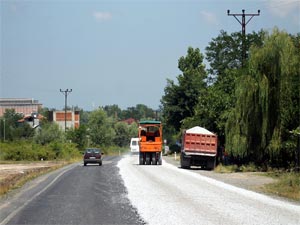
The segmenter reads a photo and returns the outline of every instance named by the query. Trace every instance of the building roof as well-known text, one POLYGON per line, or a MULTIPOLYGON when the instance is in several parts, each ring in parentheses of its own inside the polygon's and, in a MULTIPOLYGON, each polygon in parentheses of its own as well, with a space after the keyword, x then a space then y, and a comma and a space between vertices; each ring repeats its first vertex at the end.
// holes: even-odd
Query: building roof
POLYGON ((130 125, 135 122, 137 121, 133 118, 129 118, 125 120, 120 121, 123 122, 124 122, 128 124, 129 125, 130 125))
POLYGON ((43 105, 37 101, 39 100, 35 100, 32 98, 33 99, 29 98, 0 98, 0 107, 1 105, 3 106, 14 105, 18 104, 16 105, 43 105))
MULTIPOLYGON (((30 115, 26 115, 28 116, 25 116, 21 119, 17 121, 21 123, 24 122, 29 119, 34 118, 34 116, 30 115)), ((46 118, 40 114, 38 114, 36 118, 37 119, 42 120, 40 119, 46 118)))

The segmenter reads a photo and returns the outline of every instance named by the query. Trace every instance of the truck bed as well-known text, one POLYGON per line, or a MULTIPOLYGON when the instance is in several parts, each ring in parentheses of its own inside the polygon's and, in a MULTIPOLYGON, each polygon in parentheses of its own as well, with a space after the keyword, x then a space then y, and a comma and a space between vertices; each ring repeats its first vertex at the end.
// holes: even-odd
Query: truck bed
POLYGON ((184 150, 187 155, 192 154, 198 155, 197 154, 201 155, 205 154, 206 155, 208 154, 212 156, 216 155, 217 151, 217 136, 213 134, 201 134, 189 133, 185 133, 183 147, 184 150))

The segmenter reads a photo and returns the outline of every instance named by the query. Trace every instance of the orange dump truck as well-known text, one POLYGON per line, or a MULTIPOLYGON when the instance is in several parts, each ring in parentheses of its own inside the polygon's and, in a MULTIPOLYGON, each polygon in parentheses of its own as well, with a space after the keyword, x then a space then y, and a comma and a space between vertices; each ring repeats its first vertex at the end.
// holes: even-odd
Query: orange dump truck
POLYGON ((151 165, 149 164, 156 165, 161 165, 162 163, 162 125, 160 121, 152 121, 149 120, 145 121, 140 121, 138 130, 139 144, 140 153, 139 154, 139 164, 142 165, 146 164, 147 165, 151 165))
POLYGON ((215 168, 217 151, 217 135, 213 133, 202 127, 197 126, 190 129, 184 131, 182 138, 181 154, 181 158, 180 162, 182 168, 190 168, 190 166, 202 166, 200 167, 213 170, 215 168))

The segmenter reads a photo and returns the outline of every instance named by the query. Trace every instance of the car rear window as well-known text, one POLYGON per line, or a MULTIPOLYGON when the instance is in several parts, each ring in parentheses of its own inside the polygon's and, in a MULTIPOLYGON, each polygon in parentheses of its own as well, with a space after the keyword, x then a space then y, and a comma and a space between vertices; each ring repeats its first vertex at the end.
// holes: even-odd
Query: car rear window
POLYGON ((92 149, 88 149, 87 148, 86 153, 92 153, 92 149))
POLYGON ((99 150, 95 149, 94 152, 95 154, 99 154, 101 152, 99 150))
POLYGON ((86 149, 86 151, 85 152, 89 154, 92 153, 96 154, 100 154, 100 150, 98 149, 86 149))

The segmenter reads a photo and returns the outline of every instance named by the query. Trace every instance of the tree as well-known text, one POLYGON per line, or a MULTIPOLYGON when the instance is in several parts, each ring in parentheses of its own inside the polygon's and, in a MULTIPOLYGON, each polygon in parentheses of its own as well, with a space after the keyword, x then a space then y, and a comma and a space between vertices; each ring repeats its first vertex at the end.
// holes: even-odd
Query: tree
POLYGON ((138 136, 138 127, 137 123, 133 122, 135 123, 133 123, 129 125, 128 124, 129 136, 131 138, 133 138, 138 136))
POLYGON ((120 109, 118 105, 114 104, 115 105, 108 105, 103 107, 103 109, 107 114, 108 117, 112 117, 116 119, 117 121, 119 117, 120 117, 121 113, 122 110, 120 109))
MULTIPOLYGON (((186 128, 198 125, 202 126, 218 134, 219 144, 224 146, 225 142, 225 125, 229 115, 230 110, 235 106, 235 81, 243 72, 243 68, 241 68, 242 60, 242 51, 241 46, 242 40, 242 36, 239 32, 228 34, 224 31, 221 31, 220 35, 212 40, 206 50, 206 58, 210 64, 210 68, 208 69, 209 77, 207 80, 208 85, 205 94, 200 96, 197 104, 195 107, 195 114, 190 117, 185 118, 183 123, 186 128)), ((247 34, 246 43, 247 53, 251 45, 261 46, 263 42, 264 31, 257 33, 247 34)))
POLYGON ((230 110, 234 107, 235 103, 234 88, 234 84, 237 77, 239 77, 240 70, 226 70, 224 76, 219 78, 215 83, 207 87, 205 94, 200 96, 197 104, 195 107, 195 113, 193 116, 185 118, 183 122, 185 128, 189 128, 195 126, 201 126, 216 133, 218 136, 219 144, 224 146, 225 142, 225 126, 230 110))
POLYGON ((149 118, 154 118, 155 114, 153 109, 150 108, 145 105, 141 104, 138 104, 134 107, 129 107, 125 110, 122 110, 121 114, 121 118, 122 120, 130 118, 134 118, 135 120, 139 120, 149 118))
MULTIPOLYGON (((221 30, 220 35, 212 40, 206 48, 206 58, 209 63, 210 67, 208 71, 213 83, 219 76, 225 75, 225 71, 229 69, 237 69, 241 68, 242 62, 242 42, 243 38, 241 32, 236 32, 229 35, 226 31, 221 30)), ((265 33, 262 29, 260 32, 256 33, 254 32, 246 35, 246 40, 245 44, 247 59, 249 55, 249 50, 252 45, 262 46, 265 33)))
POLYGON ((16 113, 14 109, 6 109, 2 118, 1 123, 1 128, 0 135, 1 133, 1 138, 4 139, 4 129, 5 131, 5 139, 11 141, 16 140, 22 138, 32 137, 33 133, 33 129, 27 124, 25 124, 21 126, 18 121, 19 120, 23 118, 22 114, 16 113))
POLYGON ((99 109, 95 110, 90 113, 88 124, 89 130, 89 135, 93 144, 100 146, 108 146, 112 145, 115 136, 115 132, 112 127, 113 123, 113 122, 112 118, 109 118, 106 113, 103 109, 99 108, 99 109))
POLYGON ((64 133, 59 127, 59 125, 55 123, 45 122, 44 121, 43 125, 39 131, 35 134, 34 138, 35 142, 39 144, 44 145, 48 144, 52 142, 64 142, 65 138, 64 133))
POLYGON ((236 102, 235 107, 230 113, 226 126, 226 139, 227 149, 234 155, 239 155, 247 158, 252 161, 260 162, 269 157, 276 165, 286 166, 291 159, 293 150, 291 146, 295 145, 295 141, 293 145, 289 131, 294 129, 298 126, 299 104, 299 88, 300 84, 299 79, 300 74, 299 67, 299 56, 296 52, 295 46, 292 40, 287 33, 274 29, 273 34, 267 35, 262 48, 256 47, 251 48, 249 66, 247 73, 242 75, 237 81, 236 88, 236 102))
POLYGON ((183 72, 177 78, 178 84, 175 84, 175 82, 169 79, 167 81, 167 85, 164 90, 165 94, 161 99, 163 119, 166 126, 170 127, 170 129, 174 128, 178 132, 181 127, 183 119, 190 117, 194 115, 194 106, 198 103, 200 95, 204 95, 206 86, 205 81, 206 75, 205 68, 203 64, 203 56, 198 48, 194 49, 189 46, 186 57, 181 57, 178 62, 178 68, 183 72))
POLYGON ((114 125, 115 133, 116 134, 114 140, 114 144, 118 145, 116 146, 124 147, 129 145, 130 139, 129 128, 127 124, 123 122, 119 122, 114 125))
POLYGON ((77 148, 79 149, 83 149, 87 144, 87 129, 86 125, 82 124, 77 128, 68 130, 67 133, 67 139, 71 140, 74 144, 75 143, 77 148))

